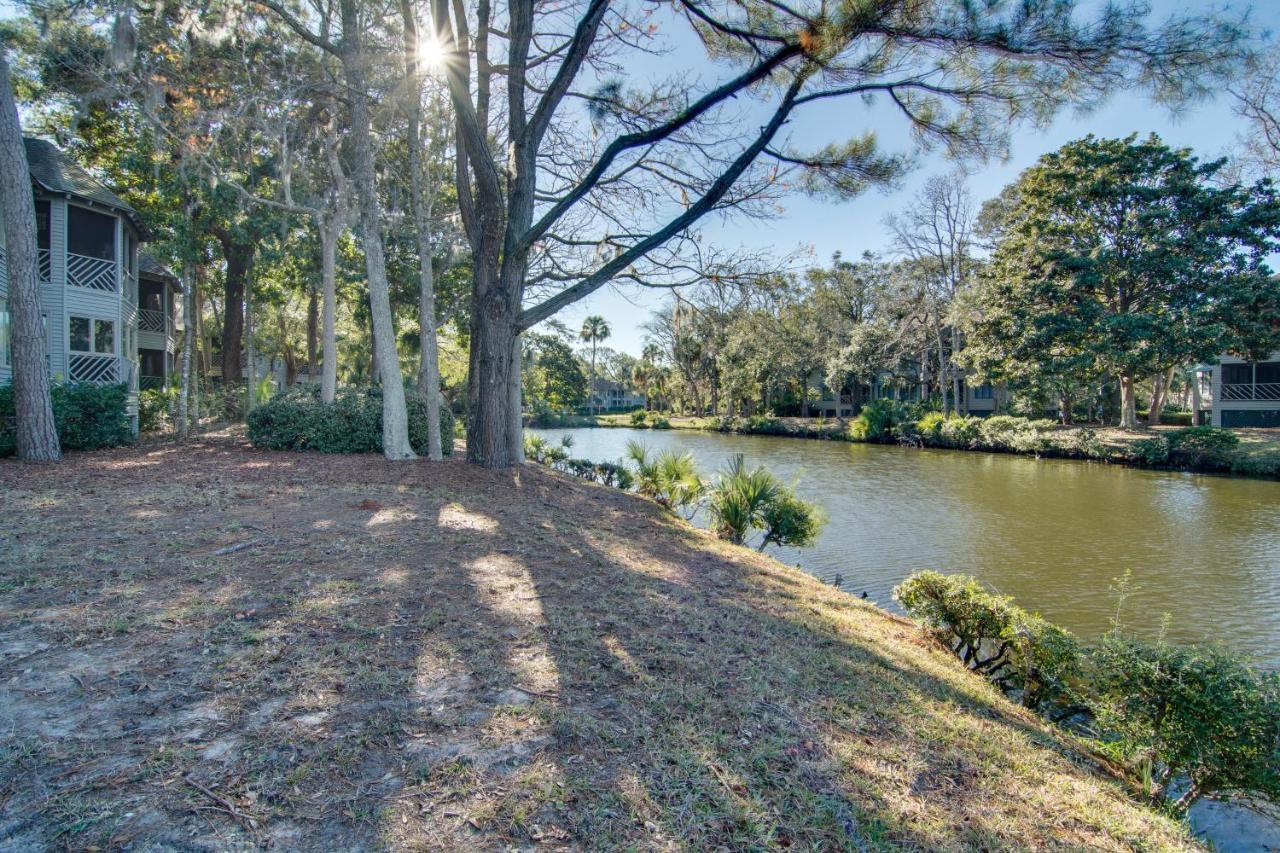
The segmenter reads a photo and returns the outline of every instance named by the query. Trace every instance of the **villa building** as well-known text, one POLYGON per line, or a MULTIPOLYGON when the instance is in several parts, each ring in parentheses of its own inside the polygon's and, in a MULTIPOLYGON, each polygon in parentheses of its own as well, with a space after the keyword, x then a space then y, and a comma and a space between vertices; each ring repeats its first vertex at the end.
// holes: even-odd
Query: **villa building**
POLYGON ((1229 355, 1220 356, 1217 365, 1207 369, 1201 368, 1198 375, 1210 374, 1209 382, 1200 384, 1201 389, 1207 384, 1210 390, 1209 399, 1201 398, 1200 407, 1210 409, 1211 425, 1218 427, 1280 427, 1280 351, 1276 351, 1263 361, 1251 362, 1229 355))
MULTIPOLYGON (((148 235, 137 211, 90 175, 48 141, 24 139, 34 191, 41 305, 46 328, 49 371, 53 381, 124 384, 129 388, 130 414, 135 414, 138 389, 165 384, 173 371, 178 283, 174 276, 138 248, 148 235)), ((0 229, 0 384, 11 379, 11 363, 6 254, 0 229)))

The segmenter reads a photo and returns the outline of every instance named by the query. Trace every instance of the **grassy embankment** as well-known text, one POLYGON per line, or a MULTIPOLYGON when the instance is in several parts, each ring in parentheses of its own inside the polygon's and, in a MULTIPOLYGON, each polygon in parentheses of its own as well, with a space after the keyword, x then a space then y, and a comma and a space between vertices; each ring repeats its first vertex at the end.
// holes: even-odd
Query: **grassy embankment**
POLYGON ((466 465, 252 451, 232 433, 181 446, 161 444, 72 456, 58 466, 0 465, 0 848, 13 849, 279 845, 283 849, 501 849, 532 846, 605 849, 1193 849, 1181 825, 1142 806, 1106 764, 966 671, 917 627, 754 552, 719 542, 635 496, 539 470, 484 471, 466 465))
MULTIPOLYGON (((1122 430, 1114 427, 1056 426, 1044 432, 1046 446, 1041 450, 1024 452, 1075 458, 1091 458, 1098 461, 1142 467, 1165 467, 1181 470, 1221 470, 1217 467, 1175 464, 1146 466, 1134 451, 1134 443, 1160 435, 1168 435, 1182 427, 1161 425, 1152 429, 1122 430), (1090 446, 1094 437, 1100 453, 1085 455, 1079 448, 1090 446)), ((740 434, 770 435, 831 440, 856 441, 849 434, 847 421, 815 418, 737 418, 726 421, 720 417, 667 417, 665 428, 730 432, 740 434)), ((1229 452, 1229 459, 1237 469, 1234 473, 1269 478, 1280 478, 1280 429, 1240 429, 1232 431, 1239 439, 1239 445, 1229 452)), ((635 427, 626 414, 596 416, 595 425, 606 427, 635 427)), ((985 451, 1021 452, 1007 447, 997 448, 984 446, 972 448, 985 451)), ((590 424, 585 422, 572 425, 584 426, 590 424)))

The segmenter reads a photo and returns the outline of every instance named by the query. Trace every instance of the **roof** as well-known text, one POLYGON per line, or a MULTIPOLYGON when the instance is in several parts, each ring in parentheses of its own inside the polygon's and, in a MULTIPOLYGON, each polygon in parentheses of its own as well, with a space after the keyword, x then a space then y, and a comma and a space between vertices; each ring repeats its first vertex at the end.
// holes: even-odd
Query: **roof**
POLYGON ((179 281, 175 274, 146 251, 138 251, 138 266, 140 275, 164 281, 176 290, 182 290, 179 281))
POLYGON ((88 200, 114 209, 124 214, 144 237, 148 233, 137 211, 102 183, 94 178, 51 142, 35 138, 23 137, 28 165, 32 179, 46 191, 55 194, 65 194, 88 200))

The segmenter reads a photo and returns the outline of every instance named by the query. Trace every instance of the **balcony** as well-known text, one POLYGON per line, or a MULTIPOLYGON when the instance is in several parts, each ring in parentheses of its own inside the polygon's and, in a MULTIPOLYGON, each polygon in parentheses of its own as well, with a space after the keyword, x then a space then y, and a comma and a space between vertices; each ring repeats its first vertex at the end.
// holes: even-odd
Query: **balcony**
POLYGON ((98 384, 112 384, 126 381, 128 377, 127 369, 130 365, 122 359, 113 355, 71 352, 68 359, 68 381, 98 384))
POLYGON ((1221 400, 1226 401, 1280 401, 1280 383, 1262 382, 1264 383, 1224 383, 1221 387, 1221 400))
POLYGON ((114 292, 118 289, 118 266, 116 261, 66 252, 67 285, 95 290, 114 292))
POLYGON ((167 330, 166 316, 164 311, 153 309, 140 309, 139 314, 138 327, 139 331, 160 333, 164 334, 167 330))

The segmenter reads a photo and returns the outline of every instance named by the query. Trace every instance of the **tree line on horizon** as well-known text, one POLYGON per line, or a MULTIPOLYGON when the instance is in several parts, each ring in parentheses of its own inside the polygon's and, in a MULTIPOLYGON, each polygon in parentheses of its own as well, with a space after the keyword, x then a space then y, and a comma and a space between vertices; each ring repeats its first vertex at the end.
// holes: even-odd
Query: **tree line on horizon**
MULTIPOLYGON (((340 382, 381 381, 385 455, 410 459, 404 386, 438 408, 442 382, 461 389, 469 461, 493 468, 520 461, 523 374, 531 330, 609 283, 698 291, 671 310, 671 322, 695 322, 683 309, 708 291, 749 288, 766 301, 782 271, 767 259, 709 246, 698 228, 708 218, 768 218, 791 193, 846 200, 898 180, 911 165, 913 151, 885 149, 868 123, 851 122, 838 139, 803 140, 787 133, 788 123, 825 103, 880 102, 912 132, 915 149, 939 149, 961 161, 999 156, 1014 126, 1043 124, 1064 108, 1093 106, 1119 87, 1137 87, 1172 107, 1216 94, 1257 66, 1262 55, 1244 14, 1177 15, 1153 22, 1140 7, 1107 5, 1087 15, 1062 0, 973 4, 952 0, 781 4, 701 2, 641 4, 602 0, 556 5, 350 0, 118 3, 57 1, 17 3, 20 15, 2 27, 0 152, 6 188, 25 182, 20 155, 23 130, 51 136, 137 207, 156 236, 150 248, 180 276, 186 305, 177 431, 184 435, 245 376, 242 355, 257 346, 318 373, 326 400, 340 382), (647 77, 632 70, 656 55, 662 68, 647 77)), ((57 458, 49 417, 34 269, 23 250, 34 227, 29 197, 6 191, 3 200, 8 247, 19 456, 57 458)), ((1204 191, 1205 206, 1246 203, 1204 191)), ((438 458, 441 438, 433 425, 429 455, 438 458)))

